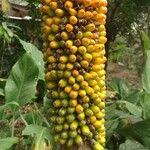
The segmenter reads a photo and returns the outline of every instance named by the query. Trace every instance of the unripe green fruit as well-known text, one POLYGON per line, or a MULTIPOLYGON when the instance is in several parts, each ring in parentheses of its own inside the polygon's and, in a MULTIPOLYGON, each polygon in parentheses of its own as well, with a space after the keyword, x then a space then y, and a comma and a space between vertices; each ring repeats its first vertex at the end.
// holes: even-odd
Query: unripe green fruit
POLYGON ((83 35, 83 34, 80 30, 76 35, 77 40, 78 39, 82 39, 83 35))
POLYGON ((67 98, 69 96, 63 91, 61 91, 60 94, 60 98, 63 99, 67 98))
POLYGON ((58 72, 57 70, 57 77, 59 78, 63 78, 63 71, 59 70, 58 72))
POLYGON ((50 109, 49 107, 48 112, 53 115, 54 113, 55 115, 55 109, 51 108, 50 109))
POLYGON ((95 115, 97 119, 101 119, 104 118, 104 114, 101 112, 99 112, 96 114, 95 115))
POLYGON ((66 113, 66 109, 62 108, 58 111, 58 113, 60 116, 64 116, 66 113))
POLYGON ((66 143, 66 139, 64 139, 60 138, 59 140, 60 144, 64 145, 66 143))
POLYGON ((56 133, 57 132, 61 132, 63 128, 63 126, 61 125, 56 125, 55 128, 56 133))
POLYGON ((83 135, 88 136, 90 133, 89 127, 85 125, 83 127, 82 125, 81 131, 83 135))
POLYGON ((86 81, 82 81, 80 84, 81 88, 83 88, 83 89, 87 87, 88 87, 88 82, 86 81))
POLYGON ((82 105, 84 109, 89 108, 89 103, 86 103, 82 105))
POLYGON ((101 145, 97 142, 93 145, 93 150, 104 150, 103 146, 101 145))
POLYGON ((67 113, 70 114, 74 113, 75 112, 75 108, 73 107, 68 107, 67 109, 67 113))
POLYGON ((62 101, 62 105, 63 107, 67 107, 69 104, 67 99, 63 99, 62 101))
POLYGON ((64 64, 59 63, 58 65, 58 69, 61 70, 65 70, 66 65, 64 64))
POLYGON ((61 88, 65 87, 67 85, 67 81, 63 79, 62 79, 58 82, 58 86, 61 88))
POLYGON ((82 75, 78 75, 76 79, 79 83, 80 82, 84 81, 84 79, 82 75))
POLYGON ((67 143, 67 147, 72 147, 73 145, 73 140, 74 139, 70 138, 67 143))
POLYGON ((60 138, 60 134, 56 134, 54 137, 55 142, 58 142, 60 138))
POLYGON ((81 127, 85 125, 86 125, 86 121, 85 120, 81 120, 79 123, 79 127, 80 125, 81 127))
POLYGON ((93 111, 92 110, 87 108, 85 111, 85 115, 88 116, 92 116, 93 115, 93 111))
POLYGON ((99 107, 95 105, 93 105, 93 107, 92 105, 90 109, 94 112, 92 113, 96 114, 100 112, 100 111, 99 107))
POLYGON ((70 123, 71 123, 75 120, 75 116, 72 114, 70 114, 66 116, 67 121, 70 123))
POLYGON ((69 131, 69 135, 71 138, 75 138, 77 135, 77 131, 75 130, 73 131, 69 131))
POLYGON ((78 49, 78 50, 81 55, 85 54, 87 50, 85 46, 80 46, 78 49))
POLYGON ((56 120, 58 124, 63 124, 65 120, 65 118, 63 117, 56 117, 56 120))
POLYGON ((64 130, 61 134, 61 138, 66 139, 68 138, 68 133, 65 131, 64 130))
POLYGON ((60 100, 56 100, 53 102, 53 106, 57 108, 62 106, 62 104, 60 100))
POLYGON ((51 93, 51 97, 54 98, 58 98, 59 97, 59 93, 58 92, 53 90, 51 93))
POLYGON ((75 142, 77 145, 81 145, 83 142, 82 137, 79 135, 78 134, 75 138, 75 142))
POLYGON ((79 96, 82 97, 86 96, 86 91, 82 89, 80 89, 79 92, 79 96))
POLYGON ((78 91, 80 87, 79 84, 76 83, 72 86, 73 90, 78 91))
POLYGON ((71 76, 70 76, 68 80, 68 83, 72 85, 75 84, 75 78, 71 76))
POLYGON ((71 72, 66 70, 64 73, 64 76, 65 78, 69 78, 71 76, 71 72))
POLYGON ((81 121, 85 119, 85 115, 83 111, 82 113, 78 114, 77 118, 81 121))
POLYGON ((50 122, 55 123, 56 121, 56 116, 51 116, 50 118, 50 122))
POLYGON ((76 130, 78 126, 78 122, 77 121, 73 121, 70 125, 70 129, 72 130, 76 130))
POLYGON ((64 123, 63 128, 64 130, 68 130, 69 128, 69 127, 68 123, 64 123))
POLYGON ((85 97, 81 97, 83 98, 81 99, 83 103, 88 103, 90 100, 88 96, 83 96, 85 97))

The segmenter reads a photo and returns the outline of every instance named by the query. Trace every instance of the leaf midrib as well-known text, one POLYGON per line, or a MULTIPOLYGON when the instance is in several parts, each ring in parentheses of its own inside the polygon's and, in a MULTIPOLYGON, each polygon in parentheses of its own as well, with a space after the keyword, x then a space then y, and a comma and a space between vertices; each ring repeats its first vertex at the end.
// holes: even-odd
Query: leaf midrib
MULTIPOLYGON (((25 67, 23 72, 23 77, 19 91, 18 91, 18 95, 17 95, 17 102, 20 99, 20 93, 21 93, 23 87, 23 84, 25 79, 25 73, 27 68, 28 68, 26 67, 27 65, 25 65, 25 67)), ((26 63, 25 63, 26 64, 26 63)))

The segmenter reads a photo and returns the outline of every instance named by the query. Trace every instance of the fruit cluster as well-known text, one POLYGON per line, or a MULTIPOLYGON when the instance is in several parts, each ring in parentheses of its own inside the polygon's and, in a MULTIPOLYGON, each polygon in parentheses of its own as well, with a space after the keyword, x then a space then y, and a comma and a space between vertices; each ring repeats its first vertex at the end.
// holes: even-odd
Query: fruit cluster
POLYGON ((64 144, 69 147, 75 144, 79 145, 86 141, 91 142, 92 149, 97 150, 104 150, 105 140, 105 130, 104 123, 105 109, 104 111, 105 104, 104 102, 106 94, 105 79, 105 71, 104 69, 106 60, 105 53, 106 34, 105 27, 107 8, 107 0, 43 0, 41 8, 42 15, 43 48, 43 52, 46 70, 45 73, 45 78, 49 92, 49 97, 53 106, 49 110, 51 115, 49 120, 54 124, 55 140, 61 144, 64 144))

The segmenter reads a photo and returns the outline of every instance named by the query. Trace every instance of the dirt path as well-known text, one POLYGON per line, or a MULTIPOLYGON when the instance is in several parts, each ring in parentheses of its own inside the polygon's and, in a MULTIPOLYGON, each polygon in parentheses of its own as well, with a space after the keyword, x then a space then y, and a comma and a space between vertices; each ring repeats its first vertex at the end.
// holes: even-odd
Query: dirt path
POLYGON ((123 79, 127 81, 128 81, 129 85, 133 86, 137 88, 140 88, 141 82, 141 80, 139 74, 135 71, 130 70, 125 67, 120 65, 116 63, 108 63, 107 74, 107 79, 110 80, 113 78, 118 78, 123 79))

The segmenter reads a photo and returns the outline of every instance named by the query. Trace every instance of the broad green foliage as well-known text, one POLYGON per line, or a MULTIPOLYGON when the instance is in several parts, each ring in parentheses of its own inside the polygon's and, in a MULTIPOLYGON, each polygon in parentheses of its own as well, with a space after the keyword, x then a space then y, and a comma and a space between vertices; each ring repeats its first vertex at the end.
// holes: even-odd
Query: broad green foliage
POLYGON ((34 141, 36 145, 38 150, 44 150, 42 149, 43 147, 43 143, 44 145, 46 139, 48 142, 51 141, 52 137, 49 131, 46 127, 39 126, 37 125, 31 125, 33 124, 26 126, 26 128, 24 129, 22 134, 24 135, 28 135, 35 136, 35 141, 34 141))
POLYGON ((12 69, 12 70, 7 80, 5 90, 6 96, 5 94, 6 102, 6 103, 14 101, 19 102, 17 103, 21 106, 32 101, 30 100, 35 98, 37 80, 38 76, 38 68, 31 56, 28 54, 24 54, 22 58, 16 63, 12 69))
POLYGON ((6 150, 10 149, 13 145, 18 143, 19 139, 16 137, 10 137, 8 138, 0 139, 0 150, 6 150))
POLYGON ((125 136, 134 138, 139 140, 142 141, 143 144, 150 149, 150 117, 149 119, 138 122, 127 127, 120 130, 119 132, 120 134, 125 136))
POLYGON ((44 78, 44 64, 42 52, 37 49, 37 47, 32 44, 27 42, 20 39, 19 40, 22 45, 24 49, 32 58, 38 67, 39 71, 39 77, 38 78, 43 80, 44 78))
POLYGON ((150 94, 150 51, 148 51, 146 52, 147 56, 147 59, 145 65, 144 70, 142 74, 142 80, 143 88, 146 92, 150 94))
POLYGON ((143 118, 145 119, 150 118, 150 94, 146 92, 142 92, 141 97, 140 96, 141 100, 140 103, 142 107, 143 111, 143 118))
POLYGON ((117 101, 112 101, 106 103, 106 118, 107 138, 107 142, 106 147, 110 150, 117 150, 115 149, 124 150, 146 150, 150 149, 150 59, 149 42, 148 44, 149 38, 144 35, 146 34, 143 34, 143 40, 145 51, 145 64, 144 69, 142 75, 142 79, 143 89, 139 90, 134 90, 133 88, 129 87, 127 83, 125 81, 118 79, 113 79, 109 85, 117 94, 117 101))
POLYGON ((0 77, 0 96, 4 96, 4 89, 6 81, 5 79, 1 79, 0 77))
POLYGON ((149 51, 150 51, 150 40, 146 33, 142 31, 141 34, 143 42, 144 49, 145 51, 144 50, 145 54, 149 51))
POLYGON ((138 142, 134 140, 128 139, 124 142, 126 143, 124 143, 119 146, 119 150, 148 150, 148 148, 144 148, 144 146, 138 142))

